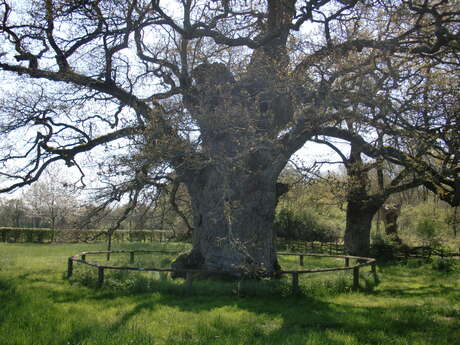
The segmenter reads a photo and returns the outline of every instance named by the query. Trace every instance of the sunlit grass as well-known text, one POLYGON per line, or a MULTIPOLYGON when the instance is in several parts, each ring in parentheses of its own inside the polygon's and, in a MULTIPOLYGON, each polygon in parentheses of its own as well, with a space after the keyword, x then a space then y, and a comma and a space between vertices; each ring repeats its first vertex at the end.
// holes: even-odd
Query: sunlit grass
MULTIPOLYGON (((38 245, 34 244, 0 244, 0 345, 71 345, 214 344, 218 345, 251 344, 338 344, 342 345, 380 344, 455 345, 460 343, 460 276, 458 268, 448 273, 435 271, 430 262, 409 266, 398 265, 378 267, 381 283, 372 289, 350 292, 351 275, 315 274, 302 277, 301 284, 303 293, 299 296, 290 296, 290 279, 272 282, 268 281, 257 282, 245 281, 238 286, 236 282, 195 282, 192 296, 185 295, 182 280, 162 280, 154 274, 130 272, 124 273, 110 272, 102 290, 86 286, 78 277, 84 275, 84 267, 77 265, 72 282, 63 279, 67 258, 79 251, 105 249, 103 244, 38 245)), ((343 266, 343 261, 332 259, 305 259, 305 268, 333 265, 343 266)), ((136 264, 154 263, 168 265, 164 257, 138 256, 136 264)), ((283 267, 299 267, 297 258, 288 257, 280 261, 283 267)), ((153 248, 149 244, 129 246, 136 249, 153 248)), ((129 257, 111 258, 128 264, 129 257)), ((128 248, 120 245, 119 250, 128 248)))

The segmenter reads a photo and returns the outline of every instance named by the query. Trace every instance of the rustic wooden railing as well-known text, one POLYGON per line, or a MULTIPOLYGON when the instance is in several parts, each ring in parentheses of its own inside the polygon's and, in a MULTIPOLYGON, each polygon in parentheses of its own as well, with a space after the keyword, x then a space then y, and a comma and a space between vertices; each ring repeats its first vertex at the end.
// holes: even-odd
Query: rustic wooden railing
MULTIPOLYGON (((130 263, 134 263, 135 254, 148 254, 153 253, 174 254, 178 251, 156 250, 138 250, 134 251, 90 251, 82 252, 68 258, 67 279, 73 275, 73 266, 75 262, 97 268, 98 272, 97 286, 102 286, 104 282, 104 274, 105 270, 120 270, 143 271, 158 272, 185 273, 186 278, 185 283, 187 293, 191 294, 193 281, 193 273, 221 274, 223 272, 217 271, 194 269, 180 269, 164 268, 125 266, 103 265, 98 264, 87 261, 87 255, 104 254, 129 254, 130 259, 130 263)), ((299 275, 317 273, 338 271, 353 270, 353 290, 359 290, 360 269, 366 266, 370 266, 375 283, 379 283, 376 268, 376 260, 372 258, 342 255, 315 254, 299 253, 285 253, 281 252, 276 255, 289 256, 299 256, 299 265, 304 266, 304 257, 321 257, 340 258, 344 259, 344 267, 325 268, 298 270, 280 270, 279 275, 290 275, 292 284, 292 293, 297 295, 300 291, 299 282, 299 275), (356 260, 355 265, 350 265, 350 260, 356 260)))
POLYGON ((316 257, 344 258, 344 267, 325 268, 298 270, 282 270, 280 274, 289 274, 292 278, 292 291, 294 294, 299 292, 299 281, 298 276, 301 274, 306 274, 328 272, 338 271, 353 270, 353 290, 358 290, 359 288, 360 268, 367 266, 371 266, 371 270, 375 283, 379 281, 376 269, 376 260, 372 258, 354 256, 342 255, 320 254, 296 253, 279 253, 276 255, 295 256, 299 256, 299 263, 302 267, 304 263, 304 256, 316 257), (355 265, 350 265, 350 260, 352 259, 356 260, 355 265))
MULTIPOLYGON (((456 251, 428 246, 421 246, 411 247, 407 246, 379 245, 371 244, 370 251, 374 257, 375 256, 397 259, 401 259, 405 260, 414 258, 425 259, 429 259, 435 256, 444 257, 460 257, 460 246, 456 251)), ((285 248, 290 251, 295 252, 299 252, 322 253, 331 254, 346 255, 346 250, 343 243, 335 242, 328 242, 310 241, 296 240, 278 239, 278 248, 285 248)))

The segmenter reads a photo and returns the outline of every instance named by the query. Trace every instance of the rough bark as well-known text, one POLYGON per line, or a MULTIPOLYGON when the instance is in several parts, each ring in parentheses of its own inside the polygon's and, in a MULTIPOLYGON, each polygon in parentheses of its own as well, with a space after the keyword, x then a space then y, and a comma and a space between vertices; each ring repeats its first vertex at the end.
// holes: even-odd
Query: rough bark
POLYGON ((346 228, 344 238, 346 252, 351 255, 362 256, 368 256, 370 249, 370 235, 372 220, 378 209, 375 205, 369 205, 364 202, 358 201, 349 201, 347 206, 346 219, 346 228))
POLYGON ((278 271, 272 226, 278 193, 283 191, 277 190, 277 178, 288 158, 280 153, 275 138, 281 126, 280 116, 292 116, 288 109, 277 109, 271 87, 276 83, 276 75, 272 75, 271 82, 264 81, 262 72, 250 82, 247 77, 236 82, 229 70, 222 64, 202 64, 193 71, 195 86, 188 100, 189 108, 201 128, 202 150, 195 166, 192 159, 186 167, 175 167, 179 177, 186 185, 191 198, 193 217, 193 250, 178 257, 173 266, 177 269, 184 268, 195 268, 212 271, 219 271, 224 275, 236 278, 243 276, 251 277, 272 276, 278 271))
POLYGON ((281 115, 289 118, 292 114, 288 108, 280 110, 275 107, 276 103, 270 93, 270 84, 262 81, 263 75, 249 83, 246 78, 237 83, 227 69, 222 64, 202 64, 194 71, 195 87, 188 100, 190 108, 201 129, 202 149, 200 157, 196 160, 191 159, 186 166, 176 166, 178 177, 186 185, 191 198, 193 217, 193 250, 182 255, 173 263, 175 268, 195 268, 221 272, 225 275, 235 277, 248 276, 253 277, 272 276, 278 269, 274 245, 272 225, 278 194, 282 192, 277 185, 277 177, 287 161, 288 156, 281 153, 275 139, 278 132, 283 125, 279 119, 281 115), (257 89, 252 99, 242 94, 254 92, 251 88, 257 89), (262 93, 269 97, 260 97, 262 93))
POLYGON ((370 249, 370 235, 372 219, 383 202, 384 199, 374 198, 369 195, 368 190, 369 185, 368 172, 368 167, 363 163, 359 146, 352 144, 351 147, 350 157, 344 161, 349 179, 349 183, 347 195, 346 227, 344 237, 345 249, 348 254, 359 256, 368 256, 370 249))
POLYGON ((196 268, 222 272, 222 274, 236 278, 243 276, 255 278, 274 275, 278 269, 272 225, 276 203, 276 177, 270 169, 253 171, 244 169, 244 171, 233 166, 220 165, 206 168, 194 177, 186 182, 192 201, 194 228, 192 239, 193 245, 191 252, 181 255, 172 266, 178 269, 183 268, 196 268))
POLYGON ((283 192, 277 185, 277 177, 286 163, 289 156, 282 153, 275 139, 278 133, 292 116, 292 110, 287 106, 281 109, 279 105, 282 99, 289 104, 289 97, 273 90, 280 80, 279 75, 273 74, 268 79, 261 69, 257 75, 253 68, 246 77, 237 82, 227 68, 221 64, 202 64, 195 69, 193 74, 195 85, 188 98, 188 106, 201 129, 201 156, 195 161, 190 159, 187 166, 176 166, 177 175, 186 185, 191 198, 193 217, 193 250, 179 257, 174 264, 175 268, 197 268, 221 272, 225 275, 235 277, 248 276, 252 277, 273 276, 278 269, 274 245, 272 224, 278 195, 283 192))

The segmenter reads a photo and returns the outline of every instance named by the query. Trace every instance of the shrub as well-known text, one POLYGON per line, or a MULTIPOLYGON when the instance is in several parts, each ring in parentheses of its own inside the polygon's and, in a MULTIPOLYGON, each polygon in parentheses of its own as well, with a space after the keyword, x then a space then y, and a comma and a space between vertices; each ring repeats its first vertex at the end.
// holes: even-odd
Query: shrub
POLYGON ((0 240, 3 242, 44 242, 50 240, 51 230, 46 228, 41 229, 29 228, 20 228, 4 227, 0 227, 0 240))
POLYGON ((424 244, 429 246, 434 247, 438 246, 440 242, 437 232, 437 223, 434 219, 430 218, 424 218, 417 222, 416 233, 418 237, 422 240, 424 244))
POLYGON ((456 266, 456 261, 452 258, 444 258, 440 257, 442 258, 437 258, 433 261, 432 266, 433 269, 440 272, 450 272, 454 270, 456 266))
POLYGON ((371 256, 382 260, 391 260, 395 258, 395 253, 394 246, 390 243, 383 237, 379 235, 375 237, 372 243, 371 250, 371 256))
POLYGON ((282 208, 275 216, 274 227, 277 236, 282 238, 294 240, 317 241, 326 242, 331 241, 335 241, 338 237, 336 232, 328 226, 321 224, 315 216, 308 211, 304 210, 300 212, 294 212, 286 208, 282 208))

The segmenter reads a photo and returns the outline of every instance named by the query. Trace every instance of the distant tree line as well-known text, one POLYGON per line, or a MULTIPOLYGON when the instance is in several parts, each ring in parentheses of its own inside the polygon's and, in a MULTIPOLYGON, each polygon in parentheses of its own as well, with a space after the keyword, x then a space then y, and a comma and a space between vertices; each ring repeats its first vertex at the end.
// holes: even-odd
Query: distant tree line
MULTIPOLYGON (((191 221, 190 199, 184 188, 171 182, 162 187, 153 199, 141 201, 123 217, 130 203, 126 201, 101 209, 86 199, 78 198, 79 192, 74 190, 70 185, 54 176, 36 183, 30 188, 14 198, 0 198, 0 227, 64 229, 85 230, 106 230, 110 229, 139 230, 171 230, 177 238, 186 238, 191 236, 190 225, 191 221)), ((353 186, 345 168, 336 169, 329 173, 320 173, 313 171, 305 171, 291 164, 285 169, 279 181, 288 189, 279 199, 274 221, 276 236, 287 239, 325 242, 343 240, 347 222, 347 195, 353 186)), ((398 209, 394 236, 414 239, 424 243, 438 242, 447 238, 456 238, 460 221, 460 215, 457 208, 452 208, 423 186, 410 188, 391 195, 373 217, 372 236, 386 235, 387 224, 384 207, 396 205, 398 209)), ((380 173, 376 168, 368 171, 367 194, 378 193, 380 173)), ((387 164, 384 170, 383 179, 388 182, 398 174, 398 167, 387 164)))
POLYGON ((176 192, 177 196, 173 203, 170 194, 160 192, 155 199, 138 203, 120 223, 119 221, 129 206, 127 202, 121 201, 117 204, 106 207, 102 210, 89 200, 78 196, 81 194, 79 190, 75 190, 71 185, 53 176, 49 176, 43 180, 36 183, 19 195, 12 198, 5 197, 0 199, 0 227, 49 229, 54 230, 68 229, 75 230, 106 230, 110 229, 139 230, 172 230, 176 236, 185 236, 188 230, 182 218, 177 214, 178 210, 184 217, 188 210, 181 211, 186 203, 183 199, 181 190, 176 192))

